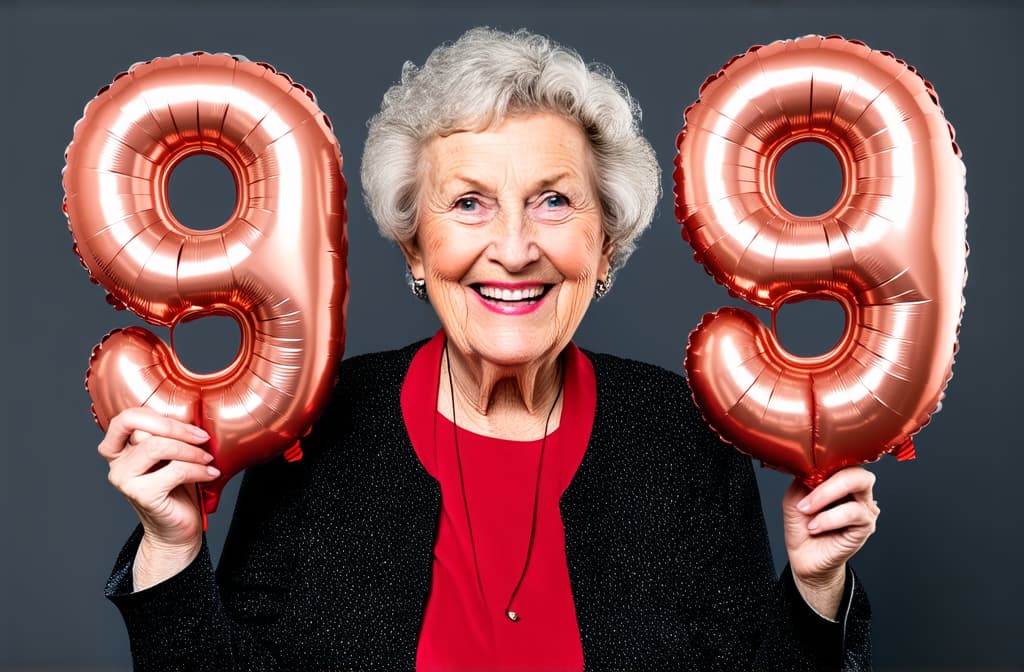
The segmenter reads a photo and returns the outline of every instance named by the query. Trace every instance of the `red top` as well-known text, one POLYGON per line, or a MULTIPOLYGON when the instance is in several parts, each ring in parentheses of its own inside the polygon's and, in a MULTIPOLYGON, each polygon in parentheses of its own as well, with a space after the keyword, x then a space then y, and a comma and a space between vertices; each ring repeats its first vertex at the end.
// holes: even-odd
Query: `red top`
POLYGON ((402 411, 412 444, 423 466, 441 485, 442 509, 433 557, 432 582, 419 639, 416 665, 417 671, 501 669, 583 670, 583 656, 565 554, 564 532, 558 502, 582 460, 591 432, 596 404, 596 380, 591 362, 572 344, 564 351, 564 400, 559 428, 547 436, 540 473, 534 540, 523 581, 510 607, 520 618, 514 623, 506 617, 506 607, 525 564, 530 534, 542 441, 512 441, 483 436, 463 429, 457 429, 463 476, 460 480, 453 424, 436 410, 444 335, 440 331, 413 358, 401 391, 402 411))

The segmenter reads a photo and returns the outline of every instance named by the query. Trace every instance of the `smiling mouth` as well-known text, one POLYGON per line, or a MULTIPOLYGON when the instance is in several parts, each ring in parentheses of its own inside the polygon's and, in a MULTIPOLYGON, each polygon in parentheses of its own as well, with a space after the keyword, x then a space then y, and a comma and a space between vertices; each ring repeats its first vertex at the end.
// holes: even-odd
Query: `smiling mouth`
POLYGON ((470 286, 486 301, 509 305, 531 305, 541 300, 554 285, 549 284, 515 288, 506 288, 490 285, 474 284, 470 286))

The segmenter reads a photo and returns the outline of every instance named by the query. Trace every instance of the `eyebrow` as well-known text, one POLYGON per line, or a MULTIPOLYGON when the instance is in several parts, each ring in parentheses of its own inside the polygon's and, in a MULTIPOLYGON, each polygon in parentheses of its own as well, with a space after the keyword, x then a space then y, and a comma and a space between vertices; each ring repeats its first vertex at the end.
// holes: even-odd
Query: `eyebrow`
MULTIPOLYGON (((488 193, 494 190, 486 184, 472 177, 457 174, 445 181, 445 189, 464 186, 475 192, 488 193)), ((542 191, 566 179, 580 179, 577 175, 571 171, 565 170, 554 175, 540 179, 530 185, 528 191, 542 191)))

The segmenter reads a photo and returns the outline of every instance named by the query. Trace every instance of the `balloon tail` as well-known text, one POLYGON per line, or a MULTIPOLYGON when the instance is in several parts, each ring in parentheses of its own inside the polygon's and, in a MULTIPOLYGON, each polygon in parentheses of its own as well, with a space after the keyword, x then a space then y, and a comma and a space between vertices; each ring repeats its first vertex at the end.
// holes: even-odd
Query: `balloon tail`
POLYGON ((898 461, 908 461, 916 458, 915 450, 912 437, 909 438, 903 443, 894 449, 893 453, 898 461))
POLYGON ((199 502, 200 515, 202 524, 202 529, 204 533, 208 532, 208 516, 206 500, 204 496, 205 494, 200 485, 197 483, 195 484, 197 501, 199 502))
MULTIPOLYGON (((204 492, 200 484, 196 482, 196 496, 199 507, 202 525, 202 529, 205 534, 208 530, 208 512, 213 512, 216 508, 217 500, 216 493, 210 493, 204 492)), ((194 406, 194 411, 193 424, 198 427, 202 428, 203 412, 203 404, 201 395, 194 406)), ((213 440, 212 435, 207 447, 213 449, 213 440)))
POLYGON ((294 444, 283 452, 284 459, 288 462, 291 463, 300 461, 303 457, 303 453, 300 442, 296 441, 294 444))

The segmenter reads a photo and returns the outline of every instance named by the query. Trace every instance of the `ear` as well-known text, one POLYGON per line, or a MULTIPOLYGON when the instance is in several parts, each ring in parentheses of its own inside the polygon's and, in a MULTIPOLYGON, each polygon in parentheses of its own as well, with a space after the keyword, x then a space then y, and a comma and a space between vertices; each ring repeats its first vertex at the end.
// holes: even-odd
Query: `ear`
POLYGON ((399 246, 402 252, 408 266, 411 274, 414 279, 424 279, 425 272, 418 242, 415 236, 409 240, 404 242, 399 242, 399 246))
POLYGON ((597 275, 597 279, 607 280, 611 267, 611 260, 614 255, 615 251, 614 245, 610 242, 606 236, 605 244, 602 250, 601 257, 599 263, 597 275))

